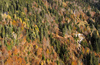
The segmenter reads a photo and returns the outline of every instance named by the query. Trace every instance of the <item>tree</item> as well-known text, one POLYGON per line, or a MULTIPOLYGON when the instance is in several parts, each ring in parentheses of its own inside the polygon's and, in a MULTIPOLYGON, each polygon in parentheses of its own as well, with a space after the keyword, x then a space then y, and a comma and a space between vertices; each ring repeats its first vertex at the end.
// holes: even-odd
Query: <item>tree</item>
POLYGON ((100 47, 99 49, 98 45, 100 45, 99 40, 99 38, 96 32, 96 30, 92 35, 91 40, 92 46, 94 51, 99 52, 100 47))
POLYGON ((2 21, 2 17, 0 13, 0 21, 2 21))
POLYGON ((94 52, 92 53, 90 53, 85 56, 84 54, 83 60, 84 64, 87 65, 98 65, 98 60, 95 56, 94 52))
POLYGON ((37 25, 35 28, 36 37, 39 39, 39 35, 38 32, 39 34, 39 29, 37 25))
POLYGON ((88 11, 87 14, 90 18, 91 16, 90 11, 88 11))
POLYGON ((64 37, 67 31, 67 29, 66 25, 65 25, 62 32, 63 33, 63 37, 64 37))
POLYGON ((63 60, 66 65, 68 63, 66 63, 68 60, 68 56, 69 58, 68 52, 70 51, 67 50, 67 46, 65 42, 62 46, 61 44, 60 52, 59 55, 62 60, 63 60))
POLYGON ((95 47, 95 51, 98 52, 99 52, 98 42, 96 40, 95 47))
POLYGON ((55 40, 56 47, 56 51, 59 55, 61 49, 60 48, 60 42, 57 40, 55 40))
POLYGON ((44 40, 43 39, 43 27, 41 25, 40 32, 40 41, 44 40))
POLYGON ((96 60, 98 60, 95 56, 93 52, 91 55, 90 53, 90 65, 98 65, 98 61, 96 60))
POLYGON ((53 2, 53 0, 47 0, 51 5, 53 2))

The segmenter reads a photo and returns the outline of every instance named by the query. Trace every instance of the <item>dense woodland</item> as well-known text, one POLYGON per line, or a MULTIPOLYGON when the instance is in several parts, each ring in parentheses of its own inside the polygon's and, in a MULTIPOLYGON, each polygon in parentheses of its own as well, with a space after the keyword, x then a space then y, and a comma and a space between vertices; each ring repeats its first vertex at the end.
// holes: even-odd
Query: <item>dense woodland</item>
POLYGON ((0 65, 100 65, 100 4, 100 0, 0 0, 0 65))

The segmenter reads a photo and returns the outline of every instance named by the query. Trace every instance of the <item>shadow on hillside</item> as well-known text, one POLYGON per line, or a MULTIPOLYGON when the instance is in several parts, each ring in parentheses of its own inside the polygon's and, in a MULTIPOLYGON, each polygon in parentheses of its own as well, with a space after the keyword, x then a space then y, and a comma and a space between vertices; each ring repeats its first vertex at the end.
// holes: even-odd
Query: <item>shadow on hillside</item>
POLYGON ((90 4, 95 7, 99 10, 100 10, 100 2, 98 3, 90 4))

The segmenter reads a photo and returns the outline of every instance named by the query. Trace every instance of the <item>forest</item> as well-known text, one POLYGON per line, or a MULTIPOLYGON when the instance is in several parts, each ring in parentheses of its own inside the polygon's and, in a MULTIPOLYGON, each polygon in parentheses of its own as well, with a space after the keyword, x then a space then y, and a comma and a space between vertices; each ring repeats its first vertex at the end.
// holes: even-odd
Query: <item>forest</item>
POLYGON ((0 65, 100 65, 100 0, 0 0, 0 65))

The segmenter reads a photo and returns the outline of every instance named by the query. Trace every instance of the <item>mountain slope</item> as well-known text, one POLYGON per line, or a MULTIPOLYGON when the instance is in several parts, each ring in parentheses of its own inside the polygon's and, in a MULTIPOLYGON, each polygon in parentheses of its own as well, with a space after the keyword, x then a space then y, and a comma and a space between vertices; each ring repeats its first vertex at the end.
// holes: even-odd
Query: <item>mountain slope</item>
POLYGON ((99 21, 100 15, 99 11, 100 12, 97 8, 93 8, 90 3, 78 0, 73 1, 73 0, 70 1, 66 0, 13 0, 2 0, 4 1, 0 1, 0 59, 0 65, 46 65, 67 65, 65 64, 72 65, 98 65, 100 60, 100 44, 99 42, 100 38, 99 34, 100 34, 99 28, 100 24, 99 21))

